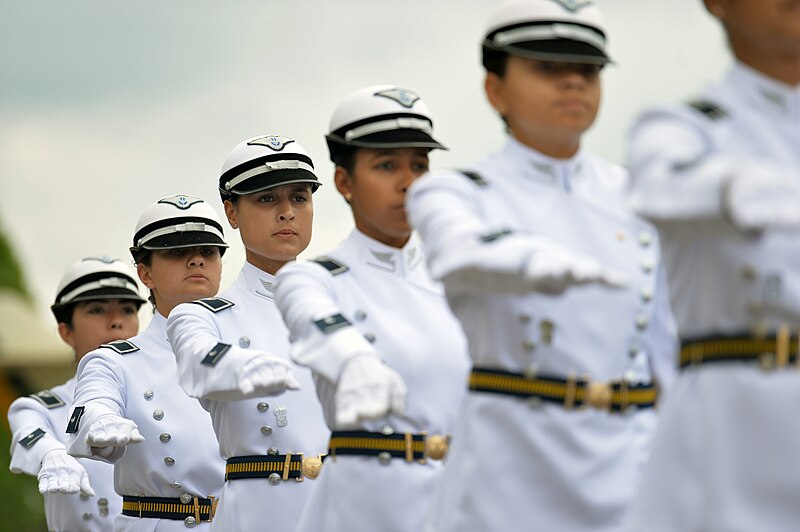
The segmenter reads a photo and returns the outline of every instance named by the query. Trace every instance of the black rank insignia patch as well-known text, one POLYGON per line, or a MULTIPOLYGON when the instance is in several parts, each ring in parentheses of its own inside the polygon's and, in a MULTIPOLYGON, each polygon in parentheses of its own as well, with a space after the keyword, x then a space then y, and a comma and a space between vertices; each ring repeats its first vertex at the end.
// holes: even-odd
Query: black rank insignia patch
POLYGON ((509 228, 500 230, 485 234, 479 237, 481 242, 486 243, 490 243, 498 240, 513 233, 509 228))
POLYGON ((173 196, 167 197, 159 200, 158 203, 163 204, 169 204, 174 206, 182 210, 186 210, 191 206, 198 203, 202 203, 203 200, 195 197, 183 195, 175 195, 173 196))
POLYGON ((717 120, 728 116, 727 111, 713 102, 705 100, 695 100, 689 102, 688 105, 701 113, 711 120, 717 120))
POLYGON ((28 449, 32 447, 45 435, 45 431, 38 427, 37 429, 18 442, 23 448, 28 449))
POLYGON ((37 393, 30 395, 30 397, 38 401, 46 407, 46 408, 51 409, 57 408, 65 405, 65 403, 60 397, 50 390, 44 390, 37 393))
POLYGON ((276 135, 269 135, 248 141, 247 145, 259 145, 267 147, 275 151, 281 151, 289 144, 295 142, 293 139, 284 136, 276 135))
POLYGON ((79 428, 79 424, 82 417, 85 411, 84 405, 75 407, 69 420, 67 426, 66 433, 70 434, 77 433, 79 428))
POLYGON ((112 342, 99 346, 102 348, 108 348, 114 351, 119 354, 124 355, 138 351, 140 350, 136 345, 129 341, 125 340, 120 340, 112 342))
POLYGON ((475 184, 480 187, 485 187, 489 185, 484 178, 480 174, 470 171, 462 170, 459 172, 469 179, 475 184))
POLYGON ((414 92, 409 90, 398 87, 377 92, 374 95, 388 98, 397 102, 404 107, 408 108, 412 108, 415 103, 420 100, 420 96, 414 92))
POLYGON ((314 321, 314 324, 325 334, 330 334, 340 329, 352 325, 345 317, 340 314, 335 314, 322 319, 314 321))
POLYGON ((338 275, 345 272, 349 270, 349 267, 342 263, 334 259, 329 257, 322 256, 314 259, 312 261, 322 266, 327 270, 333 275, 338 275))
POLYGON ((216 313, 228 308, 234 306, 234 303, 225 299, 217 297, 210 297, 192 301, 192 303, 200 305, 213 312, 216 313))
POLYGON ((230 349, 232 345, 221 343, 217 343, 212 350, 208 352, 201 362, 202 365, 211 366, 211 367, 215 366, 218 362, 230 349))

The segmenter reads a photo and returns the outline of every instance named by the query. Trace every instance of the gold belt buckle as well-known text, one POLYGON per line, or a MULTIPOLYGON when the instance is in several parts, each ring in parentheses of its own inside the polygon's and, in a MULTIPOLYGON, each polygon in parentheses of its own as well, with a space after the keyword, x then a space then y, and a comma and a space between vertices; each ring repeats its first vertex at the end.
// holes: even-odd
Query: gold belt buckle
POLYGON ((446 436, 438 435, 425 436, 425 457, 434 460, 442 460, 445 456, 448 450, 449 444, 446 436))
POLYGON ((302 460, 302 475, 311 479, 316 479, 320 474, 323 464, 322 457, 325 455, 319 454, 321 455, 305 457, 302 460))
POLYGON ((586 386, 586 392, 585 403, 596 409, 603 410, 609 410, 612 403, 612 388, 610 384, 599 382, 589 382, 586 386))

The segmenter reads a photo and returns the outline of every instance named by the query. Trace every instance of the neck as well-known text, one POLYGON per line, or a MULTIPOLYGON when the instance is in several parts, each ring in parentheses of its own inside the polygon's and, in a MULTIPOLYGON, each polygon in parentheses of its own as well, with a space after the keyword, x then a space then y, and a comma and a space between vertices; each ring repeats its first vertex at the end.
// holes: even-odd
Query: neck
POLYGON ((512 131, 513 137, 522 144, 554 159, 568 159, 574 156, 578 151, 580 147, 580 136, 568 139, 560 139, 555 137, 543 138, 532 138, 528 136, 518 134, 512 131))
POLYGON ((247 262, 264 272, 273 275, 275 275, 280 268, 290 261, 278 261, 264 258, 251 253, 247 250, 246 257, 247 262))
POLYGON ((800 84, 800 48, 791 50, 778 51, 770 49, 745 46, 732 37, 729 42, 737 59, 751 68, 771 78, 792 86, 800 84))

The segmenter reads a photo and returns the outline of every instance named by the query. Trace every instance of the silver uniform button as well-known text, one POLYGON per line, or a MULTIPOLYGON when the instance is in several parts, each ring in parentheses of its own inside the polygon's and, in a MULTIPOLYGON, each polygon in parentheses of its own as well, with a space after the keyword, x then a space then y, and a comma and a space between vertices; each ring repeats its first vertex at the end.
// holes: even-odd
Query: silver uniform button
POLYGON ((277 473, 272 473, 268 476, 268 480, 269 484, 274 486, 278 485, 281 481, 281 476, 277 473))
POLYGON ((381 427, 380 431, 383 435, 387 436, 391 435, 395 433, 395 430, 389 425, 385 425, 381 427))
POLYGON ((164 411, 161 409, 157 409, 153 411, 153 418, 158 421, 162 420, 164 416, 164 411))
POLYGON ((159 438, 162 443, 166 443, 170 441, 171 439, 171 435, 168 433, 163 433, 161 434, 160 434, 159 438))
POLYGON ((105 517, 109 515, 109 508, 106 506, 99 508, 99 513, 101 517, 105 517))
POLYGON ((88 495, 84 493, 80 493, 80 500, 84 501, 89 499, 89 495, 88 495))
POLYGON ((267 451, 267 455, 274 456, 279 454, 279 452, 278 448, 274 447, 270 447, 267 451))
POLYGON ((242 336, 239 340, 239 346, 242 348, 248 348, 251 344, 251 343, 250 339, 246 336, 242 336))
POLYGON ((519 319, 521 323, 529 323, 531 320, 532 319, 530 315, 524 313, 519 315, 519 319))
POLYGON ((648 302, 652 300, 653 294, 652 290, 648 288, 644 288, 641 292, 641 297, 643 301, 644 302, 648 302))
POLYGON ((108 506, 108 499, 106 498, 99 498, 97 502, 98 506, 102 507, 104 506, 108 506))
POLYGON ((194 516, 189 516, 184 519, 184 523, 185 527, 189 528, 193 528, 196 524, 196 520, 194 516))
POLYGON ((182 504, 188 504, 192 502, 193 498, 191 494, 185 492, 181 494, 179 498, 182 504))
POLYGON ((92 514, 88 512, 86 512, 82 514, 82 518, 87 521, 91 519, 92 518, 92 514))
POLYGON ((172 466, 176 463, 175 462, 174 458, 168 456, 164 458, 164 463, 168 466, 172 466))
POLYGON ((358 321, 362 321, 366 319, 367 315, 364 311, 359 309, 355 311, 354 316, 355 320, 358 321))
POLYGON ((171 483, 170 482, 169 486, 175 489, 180 489, 182 486, 181 482, 175 481, 171 483))
POLYGON ((390 463, 392 457, 390 453, 385 451, 381 451, 377 456, 380 463, 385 465, 390 463))
POLYGON ((368 342, 373 343, 376 341, 376 336, 372 333, 369 332, 364 334, 364 337, 368 342))
POLYGON ((149 401, 150 400, 154 397, 154 393, 153 390, 149 389, 146 389, 143 395, 145 399, 149 401))
POLYGON ((654 265, 653 261, 649 259, 644 259, 641 264, 642 270, 646 273, 651 273, 654 267, 654 265))
POLYGON ((531 340, 526 340, 522 343, 522 347, 525 351, 530 352, 535 350, 536 346, 535 342, 531 340))
POLYGON ((269 435, 271 435, 273 430, 270 426, 264 425, 260 427, 260 429, 261 433, 268 436, 269 435))
POLYGON ((643 315, 639 315, 636 319, 636 327, 640 330, 644 330, 648 325, 648 321, 647 317, 643 315))
POLYGON ((636 377, 636 373, 632 370, 628 370, 624 372, 623 376, 623 380, 627 383, 633 383, 636 377))
POLYGON ((256 406, 257 406, 257 410, 262 413, 267 411, 269 407, 269 404, 265 402, 258 402, 256 406))
POLYGON ((628 353, 631 358, 635 358, 638 354, 640 350, 639 346, 634 344, 629 347, 628 353))
POLYGON ((642 232, 639 236, 639 240, 642 247, 647 247, 651 244, 652 240, 652 236, 650 233, 646 232, 642 232))

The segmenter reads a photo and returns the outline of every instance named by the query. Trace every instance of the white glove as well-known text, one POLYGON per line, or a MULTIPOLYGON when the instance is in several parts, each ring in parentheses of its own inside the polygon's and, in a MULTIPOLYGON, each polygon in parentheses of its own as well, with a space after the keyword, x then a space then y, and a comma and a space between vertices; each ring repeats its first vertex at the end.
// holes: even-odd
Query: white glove
POLYGON ((336 425, 339 429, 352 428, 358 425, 359 420, 381 418, 392 412, 399 414, 404 414, 407 391, 401 376, 372 355, 360 355, 351 359, 344 365, 339 378, 334 398, 336 425))
POLYGON ((90 447, 95 448, 119 447, 143 442, 144 438, 140 433, 136 424, 131 420, 115 415, 105 415, 95 421, 89 428, 86 438, 86 442, 90 447))
POLYGON ((288 390, 300 390, 300 385, 292 374, 291 365, 282 358, 272 355, 261 354, 252 358, 243 365, 239 373, 239 388, 243 394, 250 394, 256 391, 265 394, 278 394, 288 390))
POLYGON ((563 247, 549 243, 532 252, 525 266, 523 274, 529 283, 532 291, 555 295, 561 293, 571 286, 590 284, 599 284, 614 288, 620 288, 628 285, 628 279, 624 274, 608 269, 593 259, 573 252, 563 247))
POLYGON ((90 484, 88 475, 84 467, 73 457, 67 454, 65 449, 54 449, 44 455, 38 476, 40 493, 82 494, 94 497, 95 493, 90 484))
POLYGON ((781 173, 763 170, 754 175, 745 168, 731 179, 723 189, 723 209, 733 224, 742 230, 759 230, 769 227, 800 228, 800 177, 781 173))

